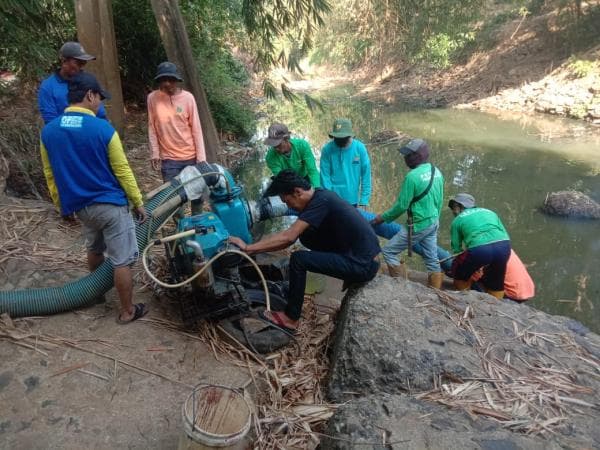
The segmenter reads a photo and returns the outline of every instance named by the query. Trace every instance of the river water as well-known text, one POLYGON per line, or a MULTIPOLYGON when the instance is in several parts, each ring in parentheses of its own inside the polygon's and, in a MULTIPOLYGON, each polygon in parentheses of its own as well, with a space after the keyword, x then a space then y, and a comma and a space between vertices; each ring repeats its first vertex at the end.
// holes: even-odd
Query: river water
MULTIPOLYGON (((544 116, 525 117, 508 114, 502 117, 470 110, 441 109, 431 110, 412 110, 400 105, 378 104, 352 98, 351 91, 341 88, 322 94, 326 111, 311 114, 306 108, 291 104, 269 105, 269 120, 286 122, 293 134, 308 139, 318 159, 322 145, 328 141, 328 133, 335 117, 351 118, 357 138, 366 143, 371 157, 373 186, 370 210, 380 213, 393 204, 407 170, 396 146, 368 144, 375 135, 383 130, 394 130, 427 140, 431 150, 431 160, 445 174, 445 198, 459 192, 468 192, 475 196, 478 205, 497 211, 510 234, 513 247, 526 265, 536 284, 536 297, 528 304, 550 313, 573 317, 595 331, 600 333, 600 221, 570 220, 546 216, 539 210, 548 192, 569 189, 581 190, 600 201, 600 130, 580 122, 544 116)), ((239 176, 250 198, 256 196, 270 175, 262 153, 239 170, 239 176)), ((452 215, 447 207, 442 212, 439 243, 442 247, 449 248, 449 232, 452 215)), ((418 269, 424 268, 418 255, 408 260, 410 267, 418 269)), ((257 138, 263 138, 269 123, 265 122, 257 138)))

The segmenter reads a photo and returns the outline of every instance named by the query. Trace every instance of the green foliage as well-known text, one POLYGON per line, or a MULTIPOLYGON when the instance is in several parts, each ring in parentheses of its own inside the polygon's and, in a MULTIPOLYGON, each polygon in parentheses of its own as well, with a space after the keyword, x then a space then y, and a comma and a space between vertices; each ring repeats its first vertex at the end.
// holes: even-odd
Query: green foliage
POLYGON ((255 121, 254 114, 245 95, 243 86, 247 84, 249 79, 245 68, 233 58, 230 52, 224 49, 216 56, 213 49, 208 49, 200 47, 195 51, 198 62, 198 70, 201 76, 215 123, 218 129, 223 132, 246 138, 251 136, 255 130, 255 121))
POLYGON ((587 49, 592 48, 600 43, 600 4, 589 4, 586 10, 582 8, 581 1, 565 0, 559 0, 560 6, 558 16, 558 23, 563 30, 561 34, 561 40, 566 52, 570 53, 587 49))
POLYGON ((157 65, 167 58, 161 42, 157 24, 149 1, 139 0, 112 0, 113 17, 116 37, 124 98, 130 101, 144 101, 149 87, 152 85, 157 65))
POLYGON ((336 3, 327 21, 327 25, 319 31, 316 48, 310 59, 315 62, 327 62, 350 68, 360 65, 372 63, 381 63, 391 57, 412 61, 419 60, 437 66, 446 66, 456 51, 471 39, 471 24, 479 16, 484 0, 466 0, 459 2, 444 0, 432 0, 425 2, 414 2, 410 0, 389 0, 385 2, 374 0, 343 0, 336 3))
POLYGON ((474 41, 474 33, 471 32, 458 35, 453 38, 443 33, 432 36, 427 40, 423 49, 416 57, 416 59, 427 62, 437 68, 445 68, 449 67, 457 50, 464 48, 466 44, 474 41))
POLYGON ((321 17, 331 9, 327 0, 243 0, 242 13, 246 30, 251 38, 250 42, 247 46, 256 56, 256 64, 258 69, 263 71, 277 66, 299 71, 299 60, 306 55, 313 45, 313 38, 317 28, 325 24, 321 17))
POLYGON ((569 116, 578 119, 582 119, 586 117, 587 113, 588 105, 583 103, 577 103, 570 108, 569 112, 569 116))
POLYGON ((569 61, 570 61, 567 67, 573 73, 576 78, 583 78, 591 74, 598 69, 598 61, 583 60, 574 58, 576 57, 571 57, 569 61))
POLYGON ((65 41, 72 40, 76 37, 73 0, 1 0, 0 5, 0 34, 2 41, 0 48, 0 69, 7 69, 16 73, 21 79, 30 80, 36 79, 49 71, 58 59, 58 50, 65 41))
POLYGON ((182 3, 182 13, 186 20, 190 40, 198 66, 198 71, 206 93, 215 124, 220 131, 242 137, 249 137, 254 133, 255 127, 254 115, 243 90, 249 83, 249 76, 245 67, 231 55, 230 45, 235 41, 242 39, 242 18, 239 13, 242 2, 235 0, 225 0, 217 2, 206 0, 188 0, 182 3))

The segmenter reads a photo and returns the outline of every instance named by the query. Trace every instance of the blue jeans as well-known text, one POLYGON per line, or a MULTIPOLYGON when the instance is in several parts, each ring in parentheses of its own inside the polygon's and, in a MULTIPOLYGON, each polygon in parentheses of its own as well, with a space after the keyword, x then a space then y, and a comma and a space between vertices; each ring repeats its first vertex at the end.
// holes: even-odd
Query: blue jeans
MULTIPOLYGON (((413 234, 412 239, 413 247, 416 242, 421 245, 422 252, 420 253, 424 260, 425 265, 428 272, 441 272, 438 256, 437 235, 439 224, 436 222, 425 229, 413 234)), ((402 226, 399 232, 390 239, 386 245, 382 248, 382 252, 385 262, 388 264, 396 266, 400 264, 398 256, 400 253, 408 248, 408 231, 406 227, 402 226)))
MULTIPOLYGON (((161 161, 161 174, 164 182, 173 180, 186 166, 196 165, 196 158, 188 160, 170 160, 166 159, 161 161)), ((191 201, 191 210, 193 215, 202 213, 203 200, 200 198, 191 201)), ((183 215, 182 208, 179 215, 183 215)))
POLYGON ((300 318, 303 305, 307 271, 317 273, 352 282, 367 282, 374 278, 379 268, 379 263, 375 260, 364 262, 358 262, 346 256, 329 252, 299 250, 293 253, 290 258, 289 271, 289 297, 285 313, 292 321, 300 318))
MULTIPOLYGON (((438 245, 437 250, 437 255, 442 271, 446 272, 450 272, 452 267, 453 258, 451 258, 451 253, 438 245)), ((419 255, 423 256, 423 248, 420 242, 416 242, 418 243, 413 243, 412 250, 419 255)))

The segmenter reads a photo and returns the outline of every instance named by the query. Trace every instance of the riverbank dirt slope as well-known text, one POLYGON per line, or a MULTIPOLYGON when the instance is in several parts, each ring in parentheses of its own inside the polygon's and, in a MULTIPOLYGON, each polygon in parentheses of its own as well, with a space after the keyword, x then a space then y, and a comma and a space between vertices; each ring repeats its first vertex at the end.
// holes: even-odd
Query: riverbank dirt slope
POLYGON ((362 72, 358 82, 364 86, 361 93, 371 98, 391 103, 405 102, 432 107, 452 106, 485 109, 502 109, 527 112, 543 112, 587 120, 600 124, 600 46, 598 42, 575 54, 565 44, 563 38, 565 31, 560 25, 557 10, 534 16, 527 16, 523 21, 516 19, 504 24, 493 37, 495 44, 487 50, 476 51, 469 55, 463 63, 456 64, 445 70, 438 70, 392 61, 385 65, 362 72), (571 63, 576 60, 589 61, 585 74, 575 72, 571 63))

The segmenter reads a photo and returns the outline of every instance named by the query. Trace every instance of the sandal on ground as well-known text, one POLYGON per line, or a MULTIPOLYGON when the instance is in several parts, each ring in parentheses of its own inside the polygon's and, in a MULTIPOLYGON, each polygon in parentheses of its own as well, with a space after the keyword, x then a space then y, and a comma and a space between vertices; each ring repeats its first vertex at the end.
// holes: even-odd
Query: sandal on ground
POLYGON ((270 311, 272 319, 268 318, 264 313, 266 312, 261 310, 258 312, 258 316, 264 321, 276 327, 281 329, 286 332, 292 334, 296 333, 297 329, 286 326, 284 320, 280 317, 280 312, 276 311, 270 311))
POLYGON ((136 320, 144 316, 149 312, 149 308, 143 303, 138 303, 133 305, 134 307, 134 313, 131 319, 127 320, 122 320, 120 316, 115 320, 119 324, 127 324, 136 320))

